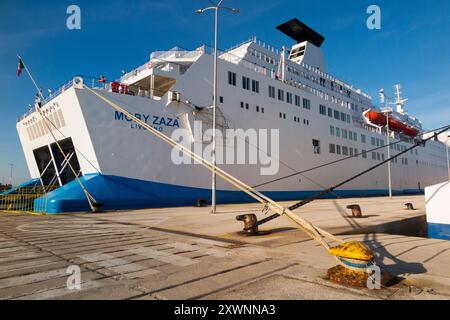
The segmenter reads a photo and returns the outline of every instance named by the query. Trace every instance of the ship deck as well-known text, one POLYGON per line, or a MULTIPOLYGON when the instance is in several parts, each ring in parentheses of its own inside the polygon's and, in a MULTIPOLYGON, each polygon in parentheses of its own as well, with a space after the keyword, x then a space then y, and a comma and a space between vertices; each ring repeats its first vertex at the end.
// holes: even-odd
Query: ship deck
POLYGON ((335 260, 320 246, 282 216, 259 229, 271 232, 266 235, 246 237, 236 234, 244 226, 234 218, 237 214, 256 213, 261 219, 261 206, 254 204, 224 205, 218 207, 218 214, 210 215, 208 207, 166 208, 92 214, 86 213, 40 216, 0 213, 0 299, 353 299, 450 299, 450 241, 416 237, 425 231, 424 196, 404 196, 389 200, 385 198, 365 198, 316 201, 295 212, 317 225, 347 240, 361 240, 377 252, 377 261, 385 270, 403 279, 392 287, 375 290, 359 290, 342 287, 326 280, 327 270, 336 264, 335 260), (79 266, 81 273, 81 290, 69 290, 66 285, 68 277, 67 271, 70 266, 79 266), (364 218, 354 220, 346 206, 350 204, 360 204, 364 218), (412 203, 418 210, 408 212, 403 204, 412 203))

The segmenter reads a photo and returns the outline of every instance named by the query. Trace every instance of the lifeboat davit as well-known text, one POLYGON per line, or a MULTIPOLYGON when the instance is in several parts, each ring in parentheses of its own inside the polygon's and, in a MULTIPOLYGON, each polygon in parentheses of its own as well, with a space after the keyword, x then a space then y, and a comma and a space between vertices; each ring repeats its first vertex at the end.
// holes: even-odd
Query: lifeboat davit
MULTIPOLYGON (((414 127, 405 124, 393 116, 389 118, 389 129, 395 132, 402 133, 406 135, 411 137, 415 137, 419 134, 419 130, 414 127)), ((379 111, 370 109, 363 114, 368 120, 371 123, 378 126, 386 126, 387 120, 386 115, 379 111)))

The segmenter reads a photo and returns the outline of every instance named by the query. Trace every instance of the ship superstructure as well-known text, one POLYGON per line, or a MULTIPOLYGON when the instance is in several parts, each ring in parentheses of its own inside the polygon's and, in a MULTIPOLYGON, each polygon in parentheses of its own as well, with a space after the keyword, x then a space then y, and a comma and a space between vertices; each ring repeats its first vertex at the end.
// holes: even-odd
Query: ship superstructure
MULTIPOLYGON (((45 211, 51 213, 86 210, 88 203, 66 164, 70 162, 91 194, 109 209, 135 208, 195 204, 199 198, 210 199, 210 173, 197 164, 173 164, 173 150, 146 132, 123 114, 114 110, 82 86, 91 84, 97 92, 169 136, 177 129, 185 129, 191 132, 191 144, 200 151, 208 142, 195 134, 196 122, 202 121, 201 133, 206 134, 211 127, 212 79, 213 56, 209 47, 201 46, 192 51, 176 47, 170 50, 152 53, 148 61, 115 81, 78 77, 43 101, 42 111, 53 123, 52 131, 70 158, 64 160, 38 113, 32 110, 18 119, 17 127, 32 179, 28 184, 56 185, 58 189, 46 194, 45 211)), ((251 185, 262 185, 257 189, 278 200, 301 199, 345 179, 385 159, 387 148, 383 148, 389 130, 392 154, 402 151, 413 144, 422 134, 421 123, 397 108, 395 118, 403 127, 399 131, 367 118, 368 111, 382 114, 382 108, 376 108, 368 94, 326 72, 325 58, 320 48, 325 38, 294 18, 277 28, 297 41, 290 50, 283 48, 279 50, 254 37, 219 54, 218 129, 224 132, 229 129, 275 129, 279 131, 278 158, 266 152, 271 161, 264 163, 223 163, 220 167, 251 185), (270 180, 346 157, 351 159, 307 174, 265 184, 270 180), (270 176, 262 174, 261 167, 277 166, 270 176)), ((444 144, 436 139, 395 160, 392 165, 392 185, 395 193, 421 192, 425 186, 445 181, 447 173, 444 144)), ((387 193, 387 169, 381 167, 336 191, 341 196, 370 195, 383 195, 387 193)), ((247 197, 223 181, 218 181, 218 203, 248 201, 247 197)), ((236 142, 226 141, 218 146, 225 153, 238 147, 236 142)), ((247 152, 260 152, 257 146, 246 144, 247 152)))

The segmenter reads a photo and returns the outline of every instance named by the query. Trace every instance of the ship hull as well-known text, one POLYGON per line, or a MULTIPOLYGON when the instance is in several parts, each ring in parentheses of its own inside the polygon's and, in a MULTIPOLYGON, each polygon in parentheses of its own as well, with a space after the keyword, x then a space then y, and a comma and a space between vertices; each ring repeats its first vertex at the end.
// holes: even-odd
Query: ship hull
MULTIPOLYGON (((70 87, 43 106, 42 110, 59 126, 51 136, 44 128, 39 114, 31 113, 19 121, 17 127, 31 176, 47 184, 60 168, 62 160, 57 150, 53 136, 67 148, 67 153, 74 154, 73 164, 86 182, 88 191, 109 209, 119 209, 184 205, 195 205, 200 198, 210 201, 211 173, 198 163, 177 164, 173 161, 174 153, 171 147, 99 98, 90 91, 81 87, 70 87), (51 160, 55 169, 43 174, 44 169, 51 160)), ((376 148, 370 141, 384 142, 382 135, 356 126, 350 121, 344 121, 319 113, 319 105, 325 103, 317 96, 302 90, 299 95, 310 100, 311 108, 307 109, 267 99, 267 92, 243 94, 235 86, 228 86, 219 80, 221 100, 218 107, 232 129, 277 131, 279 150, 269 150, 264 154, 271 159, 270 164, 259 162, 238 164, 225 162, 227 152, 236 152, 236 146, 225 143, 219 146, 223 150, 221 168, 251 186, 277 200, 295 200, 307 197, 342 181, 379 163, 386 155, 386 148, 355 157, 302 174, 294 175, 291 173, 345 158, 349 155, 332 153, 329 148, 331 144, 359 152, 376 148), (351 131, 357 138, 350 140, 330 134, 330 127, 351 131), (269 165, 275 167, 271 174, 263 174, 269 165), (320 141, 320 150, 314 145, 314 140, 320 141), (264 113, 256 112, 262 107, 266 108, 264 113), (288 175, 292 177, 269 182, 288 175)), ((195 124, 192 112, 180 113, 180 106, 171 104, 167 93, 159 100, 99 90, 95 91, 169 137, 178 129, 192 130, 195 124)), ((400 161, 392 163, 392 189, 399 194, 423 191, 423 187, 445 180, 446 171, 443 165, 424 165, 443 149, 440 143, 432 141, 425 147, 418 147, 419 151, 405 154, 400 161)), ((205 54, 187 71, 170 90, 184 93, 182 99, 191 99, 197 106, 208 106, 210 102, 211 82, 210 73, 211 57, 205 54)), ((87 210, 87 201, 80 190, 71 192, 80 187, 65 167, 64 172, 56 176, 61 188, 47 194, 46 208, 39 210, 52 213, 87 210)), ((383 195, 387 194, 387 166, 381 166, 331 193, 329 197, 383 195)), ((251 201, 225 181, 218 179, 217 187, 219 203, 251 201)), ((228 70, 240 72, 239 66, 221 61, 219 79, 226 79, 228 70)), ((275 80, 259 74, 250 74, 262 89, 274 84, 275 80)), ((205 141, 192 138, 192 151, 200 150, 200 155, 205 156, 205 141)), ((247 144, 247 152, 261 153, 258 146, 247 144)), ((287 92, 294 89, 287 84, 277 81, 277 85, 287 92)), ((401 142, 403 148, 410 147, 411 143, 401 142)))

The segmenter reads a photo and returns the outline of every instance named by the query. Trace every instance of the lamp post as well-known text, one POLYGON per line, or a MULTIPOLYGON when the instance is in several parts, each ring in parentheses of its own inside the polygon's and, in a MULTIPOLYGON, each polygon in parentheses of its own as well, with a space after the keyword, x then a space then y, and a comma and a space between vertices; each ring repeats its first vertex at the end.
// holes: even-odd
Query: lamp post
POLYGON ((449 145, 448 145, 450 141, 450 135, 447 136, 446 147, 447 163, 448 175, 450 181, 450 167, 449 150, 449 145))
POLYGON ((217 73, 218 45, 218 11, 221 9, 225 9, 230 11, 234 13, 238 13, 240 11, 238 9, 227 7, 221 6, 223 0, 220 0, 217 4, 210 0, 209 1, 212 6, 201 9, 196 10, 196 13, 203 13, 209 10, 214 10, 214 70, 213 79, 214 77, 213 86, 213 127, 212 125, 213 133, 212 138, 213 142, 212 151, 212 162, 213 166, 212 175, 212 209, 211 213, 216 213, 216 173, 215 169, 216 163, 216 118, 217 96, 217 79, 218 71, 217 73))
POLYGON ((12 188, 13 182, 13 168, 14 164, 10 163, 8 164, 10 167, 10 184, 12 188))
MULTIPOLYGON (((383 111, 385 113, 386 117, 386 127, 387 133, 386 131, 387 138, 387 142, 386 140, 387 146, 387 156, 389 160, 391 156, 390 151, 390 138, 389 119, 389 115, 391 111, 389 108, 388 108, 383 111)), ((391 170, 391 161, 389 161, 388 164, 388 181, 389 195, 389 199, 392 199, 392 189, 391 170)))

